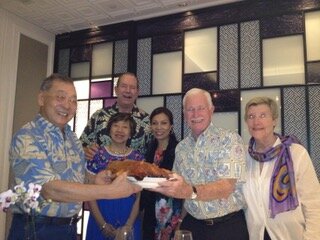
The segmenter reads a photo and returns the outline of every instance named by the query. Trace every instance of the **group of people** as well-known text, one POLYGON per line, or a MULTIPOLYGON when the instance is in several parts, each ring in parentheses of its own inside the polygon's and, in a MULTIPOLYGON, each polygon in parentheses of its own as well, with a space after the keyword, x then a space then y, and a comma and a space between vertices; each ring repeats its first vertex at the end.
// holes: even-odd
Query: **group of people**
POLYGON ((278 117, 278 107, 275 101, 267 97, 255 97, 246 104, 244 116, 251 138, 247 148, 240 136, 232 131, 216 127, 213 120, 214 106, 209 92, 195 88, 188 91, 183 98, 183 108, 184 118, 192 132, 179 143, 173 131, 173 117, 171 111, 164 107, 157 108, 149 115, 135 105, 139 92, 138 80, 133 73, 125 73, 120 76, 115 89, 117 100, 113 106, 100 109, 92 115, 79 140, 67 124, 75 114, 77 106, 76 92, 72 79, 58 74, 54 74, 45 79, 41 85, 38 100, 40 110, 35 119, 24 126, 14 135, 10 150, 10 160, 16 183, 34 183, 42 185, 41 199, 46 200, 37 215, 27 214, 20 208, 15 208, 8 240, 31 239, 65 239, 75 240, 77 216, 84 200, 89 202, 90 214, 87 230, 87 239, 120 239, 120 233, 127 226, 133 228, 135 240, 171 240, 176 229, 191 230, 194 240, 227 239, 277 240, 284 239, 299 240, 320 239, 320 187, 312 162, 306 149, 292 136, 282 136, 274 132, 278 117), (149 162, 173 172, 168 181, 161 182, 158 187, 151 189, 144 189, 128 181, 126 173, 115 176, 105 169, 110 162, 126 159, 149 162))

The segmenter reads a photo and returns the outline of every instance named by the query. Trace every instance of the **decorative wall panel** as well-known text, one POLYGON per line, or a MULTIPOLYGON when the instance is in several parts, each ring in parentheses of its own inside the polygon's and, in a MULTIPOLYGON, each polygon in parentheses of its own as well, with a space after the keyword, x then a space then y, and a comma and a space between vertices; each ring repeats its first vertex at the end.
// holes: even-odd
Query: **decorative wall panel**
POLYGON ((219 85, 221 90, 226 89, 237 89, 239 86, 238 71, 239 73, 238 44, 238 27, 237 23, 232 25, 228 25, 220 27, 219 36, 219 85))
POLYGON ((120 74, 128 71, 128 40, 123 40, 121 41, 116 41, 115 44, 114 64, 114 73, 116 74, 120 74))
POLYGON ((152 59, 151 50, 151 38, 147 38, 143 39, 139 39, 138 41, 137 48, 137 75, 139 82, 139 91, 140 95, 150 95, 151 93, 151 63, 152 59))
POLYGON ((90 61, 92 56, 92 45, 85 45, 77 47, 71 49, 70 58, 71 63, 75 63, 80 62, 90 61))
POLYGON ((307 82, 308 84, 313 83, 320 83, 320 62, 309 62, 311 63, 307 63, 307 82))
POLYGON ((87 123, 88 115, 88 101, 78 101, 78 105, 76 114, 75 119, 75 129, 74 129, 77 136, 80 137, 87 123))
POLYGON ((320 178, 320 123, 320 86, 310 86, 309 88, 308 86, 309 96, 309 113, 308 113, 310 125, 310 154, 317 172, 318 178, 320 178))
POLYGON ((249 22, 245 22, 240 24, 240 84, 241 88, 246 88, 261 87, 261 57, 260 42, 260 38, 259 21, 253 21, 249 22))
POLYGON ((296 14, 284 14, 280 16, 274 16, 262 18, 260 24, 261 22, 261 37, 263 38, 276 37, 280 36, 296 34, 303 33, 303 17, 302 13, 298 13, 296 14))
POLYGON ((178 95, 180 96, 166 96, 165 100, 166 106, 172 113, 173 114, 174 122, 174 131, 178 140, 181 140, 182 138, 182 129, 183 121, 184 121, 181 116, 182 114, 182 96, 178 95))
POLYGON ((215 112, 227 112, 238 111, 240 107, 240 91, 238 90, 226 90, 222 91, 210 91, 214 106, 215 106, 215 112))
POLYGON ((183 40, 183 36, 180 32, 179 34, 164 35, 158 36, 154 36, 152 39, 152 52, 153 54, 158 53, 182 50, 183 40))
POLYGON ((183 75, 182 88, 182 89, 184 93, 191 89, 192 88, 199 88, 204 89, 209 91, 212 90, 217 90, 219 89, 217 81, 217 74, 216 72, 213 72, 209 73, 203 73, 187 74, 183 75))
POLYGON ((58 67, 58 71, 57 72, 63 75, 69 76, 69 67, 70 49, 62 49, 60 50, 59 51, 58 67))
POLYGON ((187 121, 183 121, 183 127, 184 125, 183 131, 183 135, 182 139, 188 136, 191 132, 191 130, 186 122, 187 121))
POLYGON ((308 150, 308 134, 307 123, 306 116, 307 118, 306 107, 306 91, 305 87, 291 87, 289 88, 284 88, 283 91, 283 133, 286 135, 290 135, 292 134, 296 136, 304 146, 308 150))

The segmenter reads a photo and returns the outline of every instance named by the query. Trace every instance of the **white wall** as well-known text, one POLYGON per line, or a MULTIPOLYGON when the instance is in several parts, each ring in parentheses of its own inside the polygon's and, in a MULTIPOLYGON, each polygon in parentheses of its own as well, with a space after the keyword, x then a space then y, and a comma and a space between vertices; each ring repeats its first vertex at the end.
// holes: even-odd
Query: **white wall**
MULTIPOLYGON (((25 21, 1 8, 0 9, 0 87, 0 134, 1 138, 0 147, 0 192, 4 191, 8 189, 9 167, 9 160, 8 152, 12 134, 12 128, 14 109, 14 104, 16 84, 20 35, 23 34, 31 38, 41 42, 47 45, 49 50, 48 55, 47 75, 51 74, 53 70, 54 53, 55 35, 48 32, 25 21)), ((5 233, 6 225, 5 227, 6 216, 4 213, 0 213, 0 239, 5 239, 5 233)))

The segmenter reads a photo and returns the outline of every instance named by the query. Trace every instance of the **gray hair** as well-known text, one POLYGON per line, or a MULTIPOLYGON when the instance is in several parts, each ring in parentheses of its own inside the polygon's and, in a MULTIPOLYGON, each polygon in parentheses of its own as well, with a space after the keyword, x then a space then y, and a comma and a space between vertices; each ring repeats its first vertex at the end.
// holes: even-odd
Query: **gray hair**
POLYGON ((268 97, 262 96, 264 97, 255 97, 250 100, 249 101, 246 105, 245 110, 244 120, 247 121, 248 117, 248 110, 251 106, 255 106, 264 104, 268 106, 270 108, 272 115, 273 120, 278 119, 279 114, 278 111, 278 106, 275 100, 272 99, 268 97))
POLYGON ((185 110, 185 103, 187 98, 198 94, 202 94, 206 97, 209 107, 213 107, 213 104, 211 96, 209 92, 205 90, 197 88, 193 88, 189 90, 185 95, 183 99, 183 107, 185 110))
POLYGON ((56 73, 51 74, 51 75, 44 79, 40 87, 40 91, 46 91, 50 90, 52 86, 54 81, 59 81, 71 84, 73 85, 73 79, 70 78, 70 77, 62 75, 57 73, 56 73))

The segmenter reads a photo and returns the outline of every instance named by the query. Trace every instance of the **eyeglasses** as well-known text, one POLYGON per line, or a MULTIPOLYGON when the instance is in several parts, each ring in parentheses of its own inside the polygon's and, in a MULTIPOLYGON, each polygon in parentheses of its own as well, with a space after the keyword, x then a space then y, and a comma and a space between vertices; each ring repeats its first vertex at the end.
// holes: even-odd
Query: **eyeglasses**
POLYGON ((62 104, 67 102, 72 105, 77 105, 77 98, 75 97, 68 97, 68 96, 64 94, 58 93, 59 94, 55 94, 51 95, 57 102, 62 104))
POLYGON ((209 108, 206 106, 197 106, 199 107, 194 108, 196 107, 191 107, 186 109, 186 112, 190 113, 197 112, 201 112, 206 110, 207 109, 209 108))
POLYGON ((247 118, 249 120, 253 120, 257 118, 261 119, 265 119, 271 116, 271 115, 265 113, 261 113, 260 115, 249 114, 247 118))

